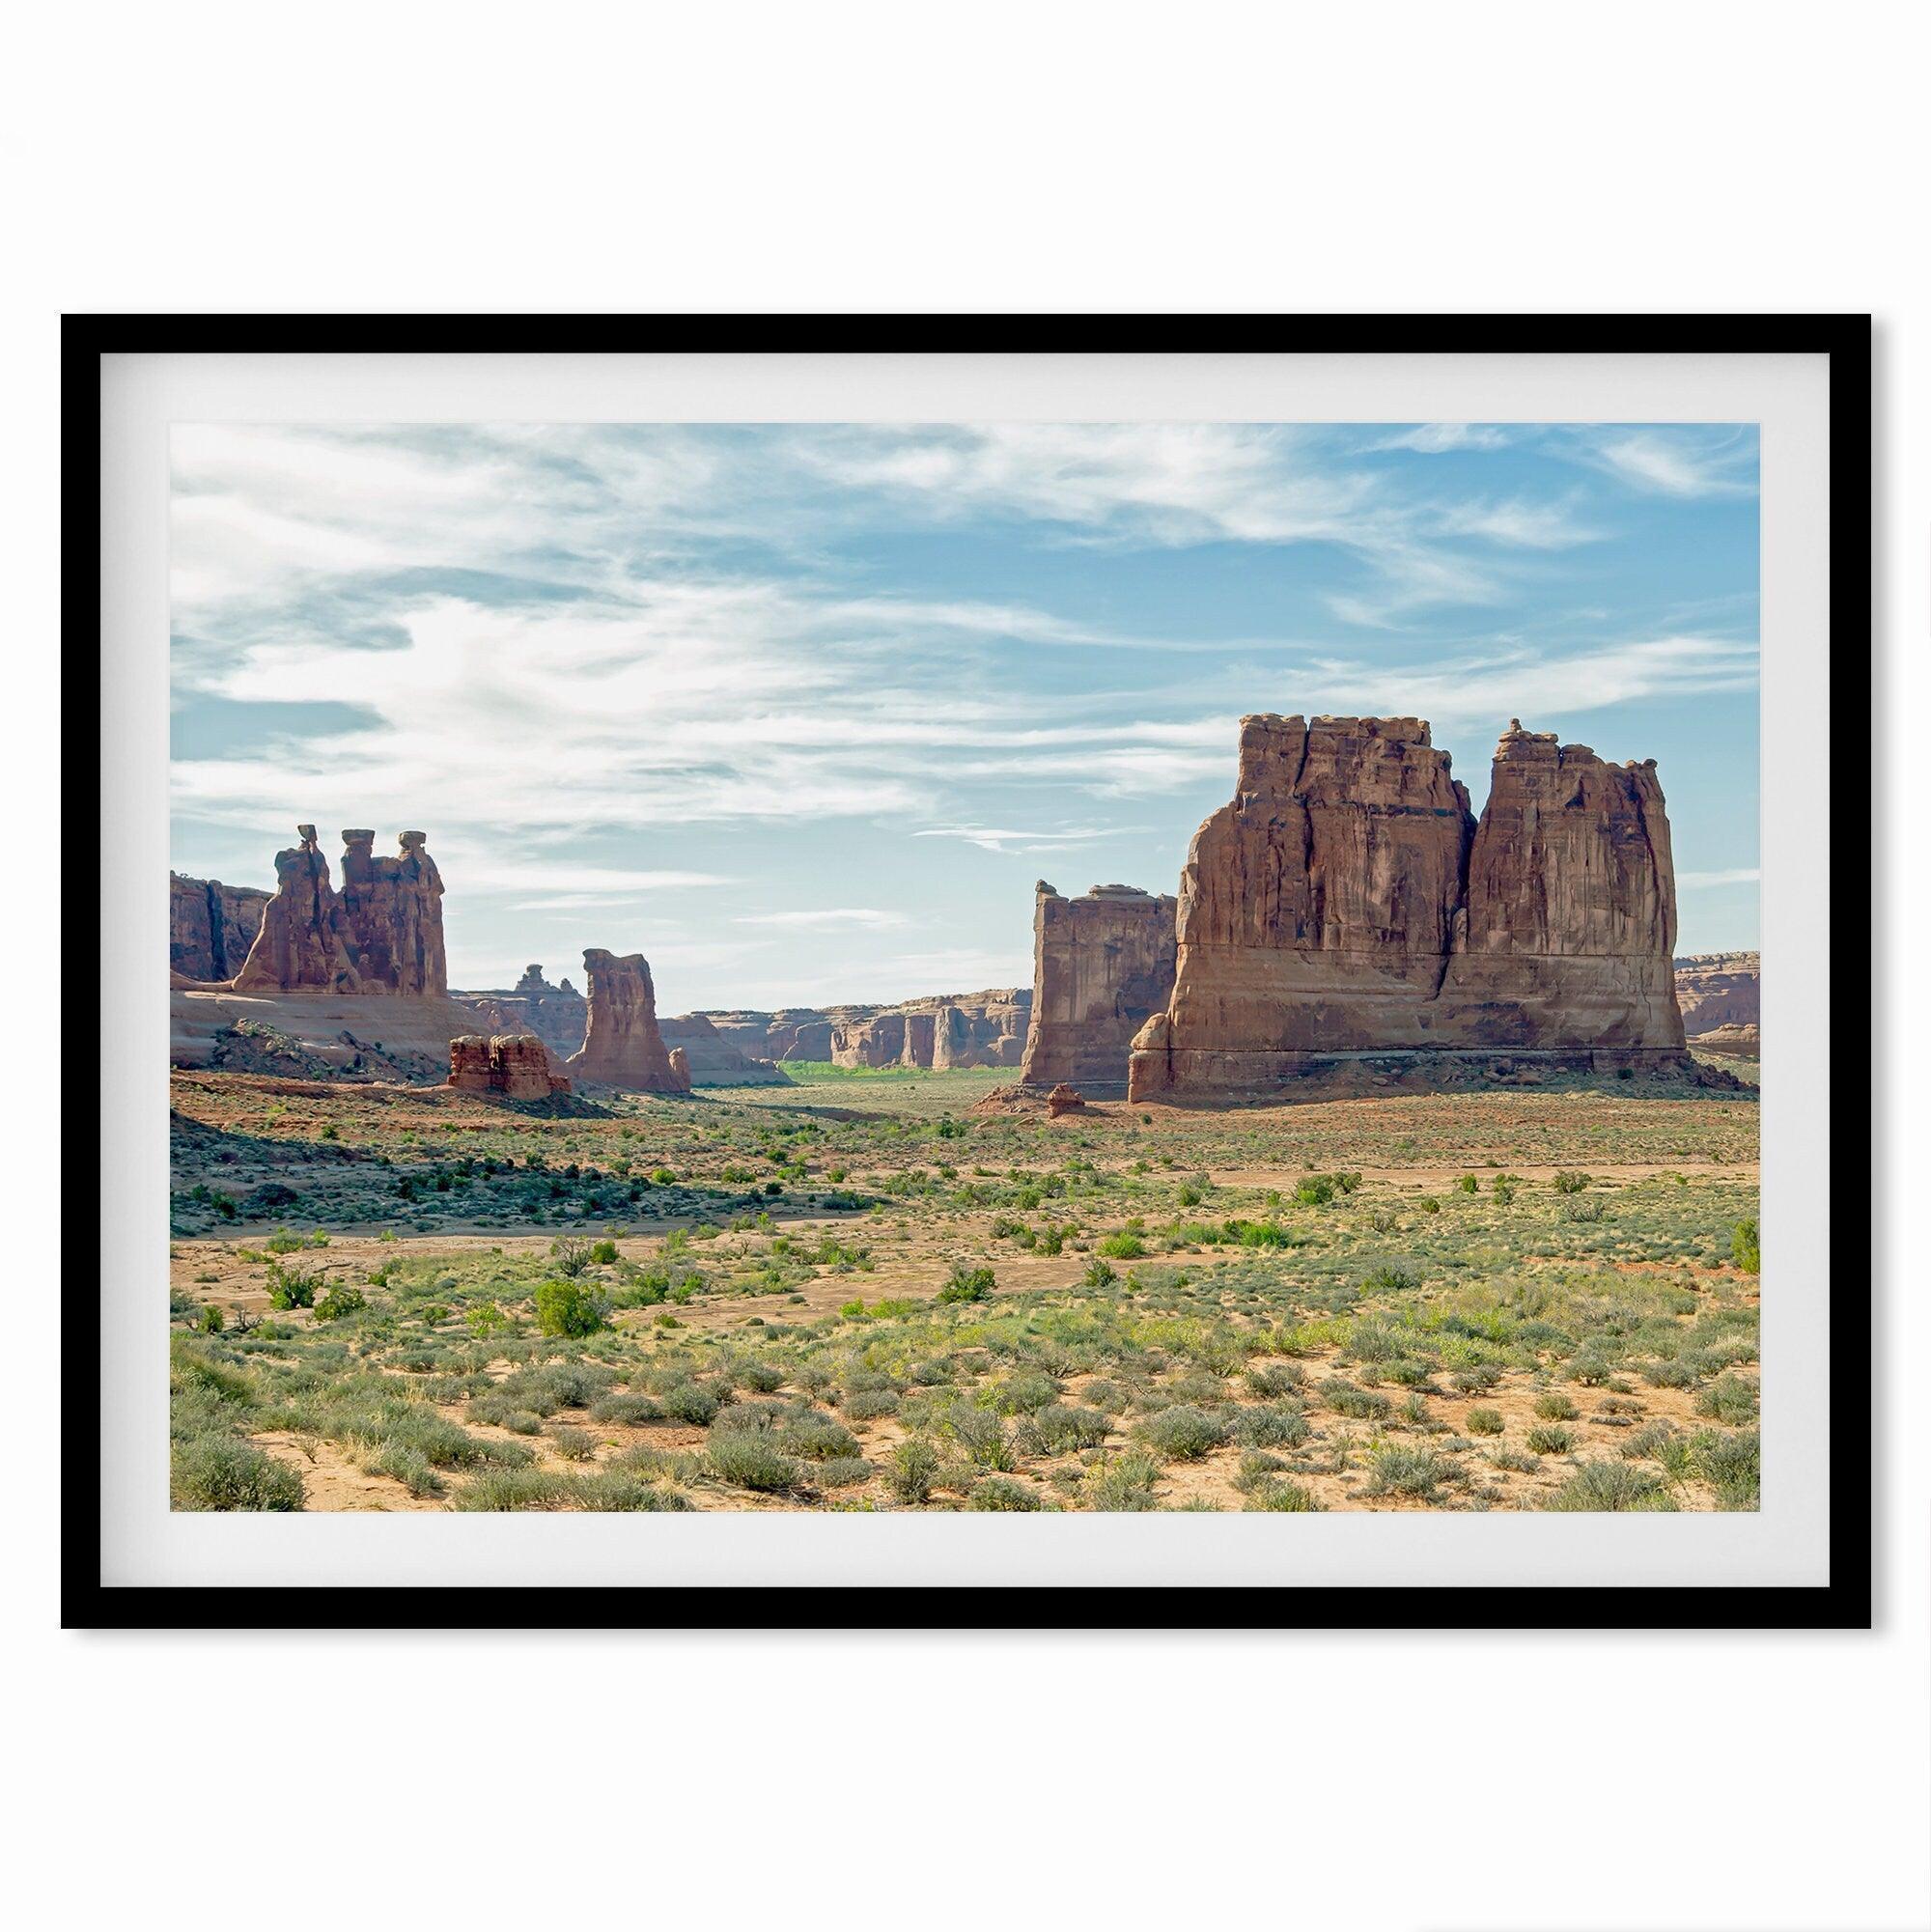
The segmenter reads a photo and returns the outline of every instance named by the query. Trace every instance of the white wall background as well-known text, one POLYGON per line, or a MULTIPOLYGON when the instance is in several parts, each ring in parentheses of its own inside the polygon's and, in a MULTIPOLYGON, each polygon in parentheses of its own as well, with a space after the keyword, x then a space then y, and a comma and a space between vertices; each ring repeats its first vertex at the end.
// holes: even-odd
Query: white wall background
MULTIPOLYGON (((872 310, 1874 309, 1880 321, 1878 820, 1904 828, 1926 683, 1931 300, 1924 243, 1921 21, 1893 7, 1625 6, 1074 6, 396 7, 347 0, 322 14, 235 5, 41 9, 12 34, 4 502, 10 586, 7 792, 18 910, 55 879, 57 315, 61 309, 872 310)), ((4 1609, 22 1879, 70 1923, 189 1917, 208 1926, 744 1922, 920 1925, 1217 1922, 1315 1928, 1918 1928, 1931 1921, 1926 1364, 1931 1355, 1918 1182, 1928 1168, 1920 993, 1915 1026, 1885 1013, 1877 1435, 1880 1631, 1865 1637, 587 1638, 57 1637, 52 1345, 59 1241, 45 1102, 9 1108, 14 1382, 7 1462, 23 1582, 4 1609)), ((1840 972, 1855 983, 1866 949, 1895 994, 1930 956, 1921 855, 1895 833, 1874 843, 1871 925, 1848 866, 1833 910, 1840 972)), ((3 1011, 50 1038, 41 902, 9 951, 3 1011)), ((1834 1207, 1847 1242, 1864 1213, 1850 1171, 1834 1207)), ((86 1138, 92 1096, 68 1094, 86 1138)))

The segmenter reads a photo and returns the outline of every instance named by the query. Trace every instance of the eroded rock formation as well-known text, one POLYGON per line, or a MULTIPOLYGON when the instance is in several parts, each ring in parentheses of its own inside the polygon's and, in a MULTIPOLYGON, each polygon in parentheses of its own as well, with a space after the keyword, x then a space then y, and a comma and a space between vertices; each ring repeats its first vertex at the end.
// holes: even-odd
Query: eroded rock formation
POLYGON ((426 833, 414 830, 402 831, 396 857, 374 855, 374 831, 347 828, 342 865, 341 901, 347 925, 350 956, 367 991, 440 996, 449 992, 441 910, 443 884, 436 866, 426 851, 426 833))
POLYGON ((1049 1118, 1057 1118, 1067 1113, 1085 1110, 1084 1097, 1076 1087, 1064 1082, 1053 1085, 1047 1095, 1047 1109, 1049 1118))
POLYGON ((210 983, 231 980, 245 961, 262 925, 264 912, 271 895, 261 888, 235 887, 170 872, 170 971, 190 982, 210 983))
POLYGON ((349 952, 346 917, 333 887, 327 858, 321 853, 314 825, 299 825, 297 846, 276 854, 277 888, 264 910, 260 931, 234 983, 238 992, 312 992, 355 995, 366 990, 349 952))
POLYGON ((1130 1050, 1135 1034, 1152 1014, 1164 1009, 1175 987, 1177 900, 1121 884, 1095 885, 1082 897, 1069 900, 1043 880, 1036 886, 1034 929, 1034 981, 1031 1022, 1021 1062, 1021 1082, 1034 1086, 1066 1081, 1117 1092, 1126 1080, 1130 1050))
POLYGON ((531 1033, 492 1036, 467 1035, 451 1039, 448 1085, 468 1092, 499 1092, 509 1099, 537 1100, 571 1091, 571 1079, 552 1071, 545 1044, 531 1033))
POLYGON ((589 992, 586 1036, 582 1049, 566 1063, 578 1083, 593 1082, 630 1091, 683 1093, 690 1091, 689 1071, 679 1072, 662 1038, 656 1013, 654 989, 647 960, 641 955, 616 956, 603 949, 588 949, 583 955, 589 992))
POLYGON ((1175 990, 1133 1043, 1130 1092, 1134 1096, 1259 1092, 1350 1055, 1551 1056, 1597 1070, 1688 1065, 1669 967, 1676 921, 1668 828, 1653 762, 1616 766, 1513 722, 1497 749, 1490 797, 1478 826, 1425 722, 1413 718, 1265 717, 1243 719, 1238 795, 1196 832, 1181 882, 1175 990))
POLYGON ((442 882, 420 831, 404 831, 397 857, 375 857, 372 831, 346 830, 342 888, 337 892, 312 825, 297 826, 299 844, 276 855, 277 888, 263 911, 260 930, 234 982, 238 992, 292 992, 443 997, 448 992, 441 911, 442 882))

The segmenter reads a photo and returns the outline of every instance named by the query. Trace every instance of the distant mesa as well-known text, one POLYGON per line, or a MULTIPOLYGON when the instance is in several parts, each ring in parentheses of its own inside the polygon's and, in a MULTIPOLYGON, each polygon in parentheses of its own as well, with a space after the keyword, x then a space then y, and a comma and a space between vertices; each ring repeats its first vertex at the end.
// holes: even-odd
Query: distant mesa
POLYGON ((1677 922, 1668 827, 1654 760, 1618 766, 1511 722, 1496 752, 1489 798, 1479 823, 1424 721, 1411 717, 1265 716, 1243 719, 1236 797, 1198 828, 1181 880, 1174 992, 1133 1040, 1129 1076, 1132 1098, 1261 1095, 1355 1058, 1480 1078, 1525 1062, 1600 1072, 1697 1074, 1687 1052, 1670 965, 1677 922))
POLYGON ((787 1078, 769 1059, 752 1057, 727 1039, 705 1015, 691 1014, 659 1021, 659 1032, 674 1060, 681 1053, 691 1085, 788 1084, 787 1078))
POLYGON ((1096 885, 1077 900, 1063 897, 1046 881, 1035 886, 1033 1017, 1021 1062, 1021 1084, 1043 1088, 1068 1081, 1096 1092, 1124 1092, 1132 1041, 1151 1015, 1167 1007, 1176 974, 1176 899, 1122 884, 1096 885))
POLYGON ((1018 1067, 1023 1053, 1032 1005, 1032 990, 1023 987, 928 996, 888 1005, 854 1004, 767 1011, 711 1009, 688 1017, 708 1022, 719 1039, 755 1061, 828 1063, 854 1069, 1018 1067))
POLYGON ((1675 990, 1687 1036, 1693 1045, 1704 1045, 1704 1036, 1729 1027, 1757 1028, 1760 1024, 1761 966, 1757 951, 1681 957, 1674 962, 1675 990))
POLYGON ((582 955, 589 991, 586 1035, 582 1049, 565 1064, 578 1084, 593 1083, 628 1091, 688 1094, 691 1085, 687 1058, 680 1069, 665 1045, 657 1019, 654 988, 647 960, 640 953, 621 957, 595 947, 582 955))

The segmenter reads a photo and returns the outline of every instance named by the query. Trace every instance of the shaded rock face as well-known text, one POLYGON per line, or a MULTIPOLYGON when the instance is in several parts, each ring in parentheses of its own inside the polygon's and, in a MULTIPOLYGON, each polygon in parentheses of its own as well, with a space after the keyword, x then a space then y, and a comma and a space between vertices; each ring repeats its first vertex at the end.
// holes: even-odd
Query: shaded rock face
POLYGON ((690 1082, 701 1085, 783 1084, 787 1078, 768 1059, 751 1057, 726 1038, 706 1015, 694 1014, 661 1020, 658 1028, 673 1060, 682 1051, 690 1082))
POLYGON ((1754 952, 1681 957, 1674 962, 1675 988, 1686 1034, 1693 1038, 1725 1027, 1755 1028, 1760 1025, 1761 970, 1759 954, 1754 952))
POLYGON ((1335 1054, 1487 1054, 1501 1050, 1572 1055, 1581 1066, 1619 1071, 1683 1060, 1684 1037, 1669 966, 1676 920, 1668 828, 1653 762, 1618 767, 1513 723, 1496 751, 1491 793, 1479 826, 1425 722, 1413 718, 1244 718, 1238 795, 1197 831, 1181 882, 1175 991, 1133 1044, 1131 1094, 1261 1092, 1335 1054))
POLYGON ((566 1063, 578 1083, 593 1082, 630 1091, 680 1093, 690 1091, 688 1072, 679 1073, 661 1036, 656 1013, 654 989, 647 961, 642 955, 617 956, 602 949, 588 949, 583 955, 589 992, 586 1037, 582 1049, 566 1063))
POLYGON ((587 1024, 587 1002, 567 976, 557 987, 546 981, 540 965, 530 965, 513 989, 457 993, 451 995, 470 1005, 498 1031, 527 1031, 540 1037, 557 1059, 567 1058, 582 1048, 587 1024))
POLYGON ((217 881, 204 881, 170 872, 170 971, 193 982, 218 982, 232 979, 245 961, 262 925, 264 912, 271 895, 263 889, 228 886, 217 881))
POLYGON ((1083 897, 1069 900, 1042 880, 1036 886, 1033 1002, 1030 1024, 1020 1065, 1022 1083, 1044 1085, 1062 1081, 1117 1090, 1126 1082, 1132 1040, 1150 1016, 1165 1008, 1175 987, 1177 900, 1118 884, 1092 887, 1083 897))
POLYGON ((470 1092, 500 1092, 508 1099, 538 1100, 572 1091, 570 1078, 552 1072, 544 1042, 529 1034, 486 1037, 478 1035, 460 1036, 450 1041, 449 1086, 470 1092))
POLYGON ((397 857, 375 857, 372 831, 346 830, 342 888, 338 894, 312 825, 297 826, 299 844, 276 855, 277 888, 263 912, 259 933, 234 982, 238 991, 446 996, 448 990, 441 909, 442 882, 421 832, 403 832, 397 857))

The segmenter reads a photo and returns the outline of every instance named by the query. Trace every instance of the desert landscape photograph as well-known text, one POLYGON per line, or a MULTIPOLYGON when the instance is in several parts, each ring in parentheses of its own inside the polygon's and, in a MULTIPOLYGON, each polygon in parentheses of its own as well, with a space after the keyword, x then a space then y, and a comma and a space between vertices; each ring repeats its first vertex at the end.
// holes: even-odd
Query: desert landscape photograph
POLYGON ((168 1308, 172 1506, 179 1511, 1719 1512, 1759 1508, 1758 444, 1745 424, 177 425, 173 433, 168 1308))

